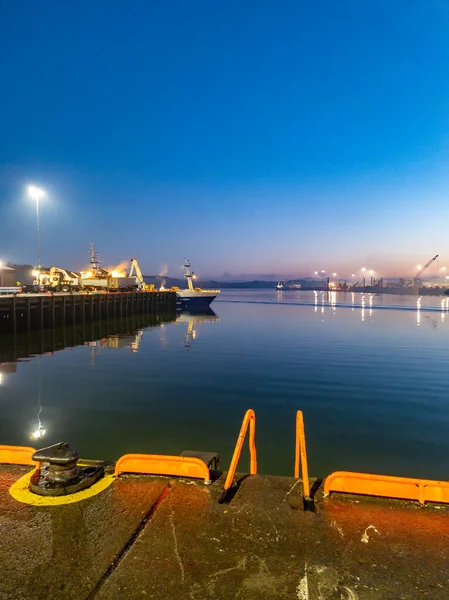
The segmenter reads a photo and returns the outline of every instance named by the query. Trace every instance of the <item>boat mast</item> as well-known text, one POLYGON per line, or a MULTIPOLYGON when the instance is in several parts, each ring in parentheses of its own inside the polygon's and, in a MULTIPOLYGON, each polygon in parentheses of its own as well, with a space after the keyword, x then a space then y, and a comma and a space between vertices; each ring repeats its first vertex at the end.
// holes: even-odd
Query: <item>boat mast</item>
POLYGON ((185 272, 184 276, 187 280, 188 284, 188 287, 190 291, 194 291, 192 280, 193 275, 190 271, 190 267, 191 265, 190 260, 186 259, 184 264, 185 272))
POLYGON ((95 246, 93 242, 90 245, 90 265, 92 270, 96 275, 98 271, 99 271, 101 262, 98 257, 99 256, 97 251, 95 250, 95 246))

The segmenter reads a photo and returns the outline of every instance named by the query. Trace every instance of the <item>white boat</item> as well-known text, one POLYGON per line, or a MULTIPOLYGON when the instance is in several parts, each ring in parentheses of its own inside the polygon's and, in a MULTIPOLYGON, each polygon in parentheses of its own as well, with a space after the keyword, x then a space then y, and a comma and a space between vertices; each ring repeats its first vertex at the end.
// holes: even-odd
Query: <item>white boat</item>
POLYGON ((301 290, 301 286, 299 283, 295 283, 290 281, 286 281, 284 282, 280 282, 276 285, 276 289, 279 291, 297 290, 301 290))
POLYGON ((175 288, 179 307, 185 309, 197 309, 203 307, 209 306, 220 292, 220 290, 202 289, 198 287, 194 288, 192 280, 195 279, 195 274, 190 271, 190 261, 186 260, 184 265, 185 271, 184 277, 187 278, 188 288, 183 290, 175 288))

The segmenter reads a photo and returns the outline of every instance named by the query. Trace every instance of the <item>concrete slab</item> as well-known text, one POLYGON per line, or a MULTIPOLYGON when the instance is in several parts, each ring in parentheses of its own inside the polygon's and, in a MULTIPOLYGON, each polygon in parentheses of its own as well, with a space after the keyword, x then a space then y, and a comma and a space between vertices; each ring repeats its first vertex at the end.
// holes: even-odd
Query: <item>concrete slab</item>
POLYGON ((20 467, 9 467, 1 466, 0 471, 0 559, 1 568, 0 599, 11 600, 78 599, 88 597, 118 555, 128 543, 133 534, 167 485, 161 481, 139 481, 135 479, 121 479, 97 496, 77 503, 60 506, 46 507, 29 506, 16 501, 8 494, 9 487, 28 470, 20 467))
POLYGON ((59 507, 34 507, 18 503, 9 496, 8 488, 25 470, 17 467, 0 467, 0 560, 2 567, 0 598, 7 600, 53 598, 99 600, 152 598, 201 600, 239 598, 243 600, 285 599, 306 600, 447 600, 449 585, 449 510, 444 507, 427 507, 422 509, 411 503, 336 496, 323 500, 319 493, 316 513, 302 511, 301 484, 290 478, 255 476, 245 478, 230 504, 218 504, 224 478, 210 486, 176 479, 149 477, 122 477, 97 496, 78 503, 59 507))

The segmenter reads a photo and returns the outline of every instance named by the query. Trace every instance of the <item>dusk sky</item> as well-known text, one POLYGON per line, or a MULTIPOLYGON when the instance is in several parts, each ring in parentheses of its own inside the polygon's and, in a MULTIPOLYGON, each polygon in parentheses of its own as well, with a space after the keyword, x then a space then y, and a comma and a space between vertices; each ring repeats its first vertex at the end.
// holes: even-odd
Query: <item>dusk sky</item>
POLYGON ((25 192, 27 183, 34 183, 48 192, 41 204, 42 264, 78 269, 87 265, 89 242, 94 241, 106 266, 136 256, 146 274, 159 273, 165 264, 171 275, 180 275, 184 257, 189 257, 199 276, 279 274, 294 277, 312 275, 315 270, 337 271, 342 277, 365 266, 381 275, 414 274, 415 266, 438 254, 449 269, 449 4, 444 0, 269 0, 252 0, 223 2, 172 0, 1 0, 0 11, 0 261, 36 263, 36 227, 34 205, 25 192))

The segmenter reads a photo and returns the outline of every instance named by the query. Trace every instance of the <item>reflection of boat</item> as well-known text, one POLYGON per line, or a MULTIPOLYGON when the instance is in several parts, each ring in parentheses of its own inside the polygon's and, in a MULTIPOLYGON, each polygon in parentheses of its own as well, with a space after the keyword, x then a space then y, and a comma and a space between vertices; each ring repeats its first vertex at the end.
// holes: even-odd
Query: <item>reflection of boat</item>
POLYGON ((182 290, 178 288, 173 288, 177 294, 177 306, 182 309, 192 307, 192 308, 203 307, 208 307, 220 292, 220 290, 204 290, 198 287, 194 289, 192 281, 195 277, 194 273, 190 271, 190 261, 186 260, 184 265, 185 271, 184 277, 187 279, 188 285, 188 289, 182 290))
POLYGON ((207 323, 213 323, 221 321, 219 317, 210 307, 205 307, 201 310, 183 311, 177 316, 176 322, 183 323, 195 323, 195 324, 204 322, 207 323))
POLYGON ((188 325, 185 337, 184 346, 186 350, 189 350, 191 345, 191 341, 196 338, 196 329, 194 327, 202 323, 217 323, 220 319, 213 310, 207 307, 199 311, 183 312, 179 315, 176 321, 178 323, 187 323, 188 325))
POLYGON ((290 281, 286 281, 284 282, 280 282, 276 285, 276 289, 280 291, 300 290, 301 288, 301 284, 290 281))

